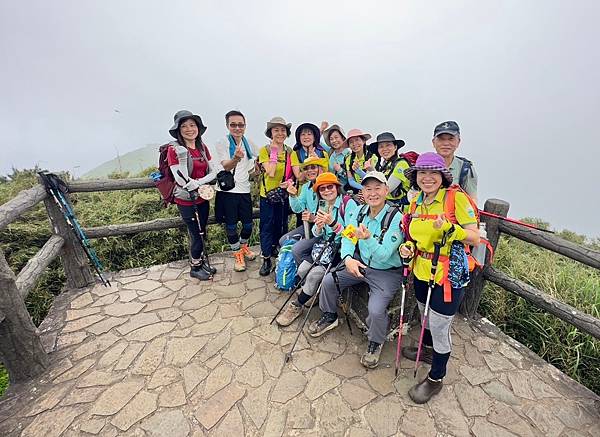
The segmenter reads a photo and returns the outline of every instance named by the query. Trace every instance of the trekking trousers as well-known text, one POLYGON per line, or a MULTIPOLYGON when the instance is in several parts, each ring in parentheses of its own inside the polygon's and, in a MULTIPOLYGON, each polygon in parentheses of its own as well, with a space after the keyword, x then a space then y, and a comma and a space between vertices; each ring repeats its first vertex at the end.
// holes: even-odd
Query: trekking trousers
POLYGON ((206 201, 198 204, 189 206, 181 205, 177 205, 179 211, 182 218, 188 229, 190 240, 190 254, 192 259, 196 260, 200 259, 203 253, 204 249, 202 238, 200 236, 200 228, 199 228, 196 216, 196 210, 200 220, 200 224, 206 239, 206 225, 208 220, 209 210, 209 202, 206 201))

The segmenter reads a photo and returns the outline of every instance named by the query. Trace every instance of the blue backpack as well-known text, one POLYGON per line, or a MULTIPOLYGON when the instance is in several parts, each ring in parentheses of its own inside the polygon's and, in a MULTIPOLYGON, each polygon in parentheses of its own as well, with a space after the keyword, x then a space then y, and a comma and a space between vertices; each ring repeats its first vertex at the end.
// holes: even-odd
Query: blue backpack
POLYGON ((291 291, 295 285, 295 279, 297 270, 297 266, 294 258, 292 254, 292 246, 299 240, 293 239, 287 239, 283 244, 279 252, 276 269, 275 270, 275 285, 277 289, 284 291, 291 291))

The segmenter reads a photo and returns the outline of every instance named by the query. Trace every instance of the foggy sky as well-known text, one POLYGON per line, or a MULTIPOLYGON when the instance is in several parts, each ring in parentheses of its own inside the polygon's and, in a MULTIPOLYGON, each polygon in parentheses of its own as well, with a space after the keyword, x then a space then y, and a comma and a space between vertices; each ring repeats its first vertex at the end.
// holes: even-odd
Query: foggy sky
POLYGON ((387 129, 407 141, 406 150, 429 151, 434 124, 446 120, 457 120, 462 130, 462 142, 458 153, 474 161, 479 174, 479 200, 497 196, 511 202, 511 217, 537 216, 556 225, 599 237, 598 152, 596 127, 600 118, 599 52, 600 1, 313 1, 292 2, 246 1, 34 1, 19 3, 0 0, 1 175, 13 168, 32 168, 36 163, 51 170, 70 170, 79 175, 103 162, 147 144, 166 142, 175 111, 186 108, 200 114, 208 128, 204 140, 210 145, 225 134, 223 114, 234 107, 247 114, 248 136, 261 145, 266 142, 263 132, 266 120, 279 114, 295 124, 326 119, 346 128, 359 127, 375 135, 387 129))

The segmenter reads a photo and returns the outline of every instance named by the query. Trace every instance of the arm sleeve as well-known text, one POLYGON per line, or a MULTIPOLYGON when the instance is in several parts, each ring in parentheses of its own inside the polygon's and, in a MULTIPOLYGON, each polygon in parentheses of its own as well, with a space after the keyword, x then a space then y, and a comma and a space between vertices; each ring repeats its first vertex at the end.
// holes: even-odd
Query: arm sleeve
POLYGON ((187 183, 180 175, 179 177, 178 170, 183 174, 187 173, 187 171, 182 171, 181 167, 180 167, 176 152, 173 147, 169 147, 167 153, 167 161, 172 175, 177 185, 183 186, 187 183))
POLYGON ((407 192, 410 188, 410 183, 404 174, 405 169, 409 168, 409 164, 405 159, 401 159, 396 165, 393 171, 388 179, 388 185, 392 193, 398 186, 402 185, 404 191, 407 192))
POLYGON ((294 197, 290 196, 289 199, 290 207, 294 213, 301 213, 306 209, 305 192, 306 185, 303 185, 298 195, 299 196, 294 197))
POLYGON ((323 138, 321 136, 320 145, 326 152, 330 152, 331 148, 331 147, 326 144, 323 138))
POLYGON ((216 178, 216 174, 218 173, 218 168, 222 168, 220 164, 217 165, 212 159, 208 159, 207 163, 208 165, 208 170, 207 174, 203 177, 195 180, 201 185, 210 183, 211 182, 216 178))
POLYGON ((358 190, 362 190, 362 185, 357 182, 351 175, 348 175, 348 182, 352 188, 354 188, 358 190))

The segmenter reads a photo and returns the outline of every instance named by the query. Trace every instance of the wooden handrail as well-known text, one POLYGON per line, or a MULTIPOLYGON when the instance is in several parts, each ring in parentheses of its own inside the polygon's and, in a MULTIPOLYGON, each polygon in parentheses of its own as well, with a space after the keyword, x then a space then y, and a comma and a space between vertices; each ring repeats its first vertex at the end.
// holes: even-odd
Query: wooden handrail
POLYGON ((20 217, 25 212, 47 197, 47 194, 43 186, 39 185, 34 186, 34 187, 21 191, 13 198, 0 206, 0 230, 4 229, 11 223, 20 217))
POLYGON ((79 192, 90 192, 109 191, 122 190, 141 189, 154 188, 154 182, 149 178, 128 178, 126 179, 108 179, 86 180, 69 181, 67 184, 69 191, 74 193, 79 192))
POLYGON ((17 276, 16 281, 15 281, 21 297, 25 300, 28 294, 35 284, 45 269, 56 257, 58 255, 64 244, 64 238, 57 234, 53 234, 35 256, 30 259, 17 276))
POLYGON ((600 252, 571 242, 564 239, 553 234, 528 228, 512 223, 504 221, 500 221, 499 225, 500 231, 506 234, 549 250, 577 261, 594 268, 600 269, 600 252))
POLYGON ((582 331, 600 339, 600 320, 592 316, 582 312, 556 299, 550 295, 522 281, 515 279, 491 266, 487 266, 484 271, 484 277, 491 282, 527 300, 532 303, 537 307, 573 325, 582 331))

